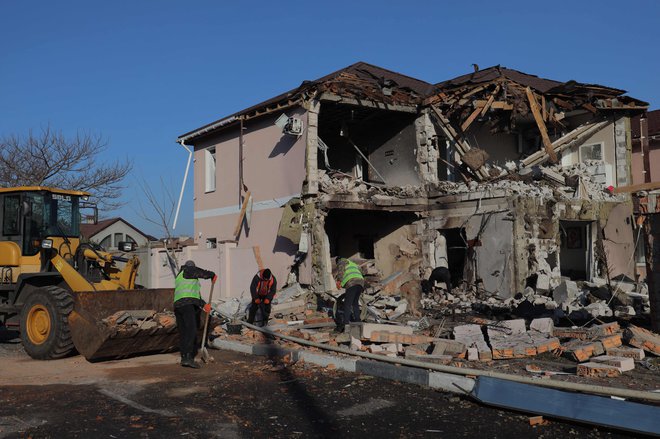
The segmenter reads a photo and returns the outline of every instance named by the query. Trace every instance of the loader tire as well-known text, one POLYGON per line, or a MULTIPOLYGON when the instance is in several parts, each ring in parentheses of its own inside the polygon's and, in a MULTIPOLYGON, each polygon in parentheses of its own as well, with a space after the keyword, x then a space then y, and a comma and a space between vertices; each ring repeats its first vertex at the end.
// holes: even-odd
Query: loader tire
POLYGON ((69 291, 55 286, 48 286, 32 291, 29 295, 23 306, 20 319, 20 330, 22 343, 26 351, 32 358, 43 360, 62 358, 75 350, 71 337, 68 321, 68 317, 73 309, 73 298, 69 291))

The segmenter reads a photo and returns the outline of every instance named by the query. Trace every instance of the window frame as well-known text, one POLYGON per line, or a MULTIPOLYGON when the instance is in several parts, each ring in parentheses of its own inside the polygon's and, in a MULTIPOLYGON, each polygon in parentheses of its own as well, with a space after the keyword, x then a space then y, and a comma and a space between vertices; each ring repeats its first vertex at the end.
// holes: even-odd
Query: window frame
POLYGON ((217 188, 217 150, 215 146, 209 147, 204 150, 205 182, 205 193, 215 192, 217 188))

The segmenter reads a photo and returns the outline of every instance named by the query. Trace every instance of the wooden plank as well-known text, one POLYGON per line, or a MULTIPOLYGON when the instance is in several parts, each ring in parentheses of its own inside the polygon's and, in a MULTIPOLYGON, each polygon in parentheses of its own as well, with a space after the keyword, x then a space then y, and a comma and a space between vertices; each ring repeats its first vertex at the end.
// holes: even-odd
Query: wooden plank
POLYGON ((499 83, 487 101, 481 112, 481 116, 484 116, 490 108, 495 99, 496 95, 499 93, 501 86, 500 87, 499 83))
MULTIPOLYGON (((584 141, 591 136, 605 127, 610 122, 606 121, 603 121, 595 123, 590 123, 582 125, 553 142, 553 150, 557 152, 570 148, 584 141)), ((543 162, 547 156, 543 150, 535 152, 528 157, 522 160, 523 167, 537 165, 543 162)))
MULTIPOLYGON (((511 110, 513 109, 513 105, 509 103, 502 101, 494 101, 491 105, 492 110, 493 109, 504 110, 511 110)), ((483 108, 486 104, 489 101, 485 100, 476 100, 475 103, 475 107, 479 107, 483 108)))
POLYGON ((469 127, 472 123, 482 111, 482 108, 478 107, 477 107, 463 123, 461 126, 461 131, 466 132, 469 127))
POLYGON ((264 268, 263 260, 262 260, 260 252, 260 247, 258 246, 253 246, 253 251, 255 258, 256 261, 259 268, 259 270, 263 270, 264 268))
POLYGON ((242 226, 243 221, 251 194, 251 192, 247 191, 245 195, 239 215, 238 221, 236 226, 234 232, 233 236, 238 240, 242 226))
MULTIPOLYGON (((436 106, 430 106, 441 128, 447 137, 455 143, 459 156, 461 156, 471 149, 468 143, 460 138, 447 118, 442 114, 436 106)), ((489 177, 487 173, 484 169, 480 169, 475 173, 479 180, 483 180, 489 177)))
POLYGON ((660 181, 658 182, 652 182, 639 184, 635 185, 615 187, 613 190, 613 193, 633 193, 641 191, 648 191, 653 190, 660 189, 660 181))
POLYGON ((548 115, 546 105, 545 95, 541 95, 541 99, 542 117, 545 122, 549 121, 548 120, 548 115))
POLYGON ((547 129, 544 122, 535 96, 530 87, 526 87, 526 92, 531 109, 535 120, 540 131, 544 146, 547 153, 552 163, 557 163, 557 156, 554 150, 551 142, 547 132, 547 129))
POLYGON ((586 103, 581 106, 595 115, 597 113, 597 109, 592 105, 590 103, 586 103))
POLYGON ((555 97, 554 99, 553 97, 553 102, 559 106, 566 109, 571 110, 574 108, 574 105, 564 100, 555 97))

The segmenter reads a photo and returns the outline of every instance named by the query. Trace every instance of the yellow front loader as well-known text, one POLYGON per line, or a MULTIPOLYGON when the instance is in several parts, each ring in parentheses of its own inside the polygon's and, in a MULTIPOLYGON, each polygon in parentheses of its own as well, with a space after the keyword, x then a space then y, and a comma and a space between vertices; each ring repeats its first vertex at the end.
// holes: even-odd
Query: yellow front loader
MULTIPOLYGON (((18 320, 22 342, 28 355, 37 359, 52 359, 64 357, 75 349, 90 361, 131 356, 140 353, 164 352, 174 350, 178 341, 176 326, 171 319, 163 319, 170 324, 144 325, 149 328, 123 326, 113 323, 112 316, 123 311, 137 313, 149 310, 160 312, 172 311, 173 289, 136 289, 135 281, 140 261, 136 256, 125 257, 113 255, 95 244, 80 242, 81 209, 94 206, 86 202, 89 195, 84 192, 41 187, 0 188, 0 322, 7 323, 18 320)), ((118 245, 125 253, 134 249, 134 243, 123 242, 118 245)))

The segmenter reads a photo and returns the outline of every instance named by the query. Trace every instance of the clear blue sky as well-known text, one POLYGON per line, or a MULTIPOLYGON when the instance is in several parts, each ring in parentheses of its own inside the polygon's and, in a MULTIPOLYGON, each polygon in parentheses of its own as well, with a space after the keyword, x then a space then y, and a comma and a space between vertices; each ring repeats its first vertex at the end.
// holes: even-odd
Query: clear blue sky
MULTIPOLYGON (((186 158, 185 152, 175 142, 176 136, 268 98, 357 61, 365 61, 434 83, 471 71, 473 62, 485 67, 498 64, 548 78, 597 83, 624 89, 658 109, 660 98, 660 1, 629 1, 448 1, 253 1, 249 2, 193 1, 3 1, 0 7, 0 136, 49 125, 70 134, 80 130, 104 134, 111 142, 107 157, 127 157, 135 162, 134 174, 144 175, 157 190, 161 176, 178 196, 186 158)), ((120 215, 151 234, 163 235, 139 217, 132 206, 143 202, 139 187, 129 179, 125 198, 128 206, 104 216, 120 215)), ((177 233, 193 234, 192 188, 189 183, 177 233)))

